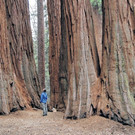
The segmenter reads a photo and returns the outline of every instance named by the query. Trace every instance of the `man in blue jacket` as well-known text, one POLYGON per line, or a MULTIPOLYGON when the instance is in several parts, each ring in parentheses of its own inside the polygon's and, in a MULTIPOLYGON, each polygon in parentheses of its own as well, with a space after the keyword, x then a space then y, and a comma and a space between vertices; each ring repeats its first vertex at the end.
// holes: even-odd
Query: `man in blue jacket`
POLYGON ((47 96, 46 89, 43 89, 43 91, 41 95, 40 102, 41 104, 42 102, 43 110, 43 116, 46 116, 47 114, 47 96))

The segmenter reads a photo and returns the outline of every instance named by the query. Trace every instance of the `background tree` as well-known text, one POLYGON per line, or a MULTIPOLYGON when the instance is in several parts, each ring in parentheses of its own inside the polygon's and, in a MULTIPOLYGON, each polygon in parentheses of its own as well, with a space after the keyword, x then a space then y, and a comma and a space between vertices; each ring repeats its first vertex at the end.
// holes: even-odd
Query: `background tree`
MULTIPOLYGON (((60 20, 61 14, 61 7, 60 0, 55 1, 49 0, 47 2, 48 9, 49 25, 49 63, 50 81, 50 103, 52 107, 55 107, 61 109, 65 108, 64 104, 62 100, 62 98, 64 98, 61 94, 61 90, 59 86, 59 78, 60 80, 59 73, 59 69, 60 63, 59 63, 61 39, 61 18, 60 20)), ((67 63, 67 61, 65 60, 67 53, 65 52, 63 53, 66 53, 62 56, 66 56, 62 58, 64 63, 64 60, 66 65, 67 63)), ((66 95, 67 87, 67 83, 65 80, 65 93, 66 95)), ((66 74, 64 71, 63 74, 64 78, 66 78, 66 74)), ((65 67, 66 70, 67 64, 65 67)))
POLYGON ((44 19, 43 4, 43 0, 37 0, 37 4, 38 18, 38 74, 42 89, 45 88, 45 54, 44 47, 45 49, 44 45, 45 47, 44 40, 44 19))
MULTIPOLYGON (((44 6, 44 24, 45 30, 44 28, 45 35, 44 33, 45 45, 45 86, 47 90, 48 96, 49 98, 50 96, 50 82, 49 67, 49 35, 48 20, 47 4, 47 0, 46 0, 43 2, 44 6)), ((37 69, 38 71, 38 52, 37 37, 37 1, 35 0, 35 1, 33 0, 28 1, 30 2, 30 18, 32 30, 33 44, 34 52, 34 56, 37 69)))

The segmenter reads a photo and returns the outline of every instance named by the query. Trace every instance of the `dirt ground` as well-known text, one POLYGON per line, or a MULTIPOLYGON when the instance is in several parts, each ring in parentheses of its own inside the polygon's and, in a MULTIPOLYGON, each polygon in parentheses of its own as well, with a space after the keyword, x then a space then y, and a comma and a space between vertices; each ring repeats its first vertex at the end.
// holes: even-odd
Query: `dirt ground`
POLYGON ((35 110, 32 110, 18 111, 7 116, 0 116, 0 135, 135 135, 135 127, 125 126, 122 125, 118 123, 101 117, 95 116, 88 118, 90 119, 72 120, 64 120, 63 117, 64 114, 60 112, 50 112, 49 111, 48 116, 42 116, 42 112, 43 111, 34 109, 35 110))

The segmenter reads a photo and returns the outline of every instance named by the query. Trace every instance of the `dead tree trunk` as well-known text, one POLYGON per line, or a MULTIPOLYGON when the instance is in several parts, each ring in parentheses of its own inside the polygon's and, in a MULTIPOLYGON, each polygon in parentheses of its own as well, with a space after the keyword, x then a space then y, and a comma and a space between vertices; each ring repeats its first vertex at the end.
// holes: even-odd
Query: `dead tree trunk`
POLYGON ((98 106, 100 114, 104 116, 126 124, 135 124, 135 50, 135 46, 134 48, 135 42, 135 4, 134 0, 104 0, 103 3, 103 56, 102 73, 101 77, 102 81, 102 90, 101 99, 98 106))
POLYGON ((33 52, 32 39, 30 24, 29 15, 28 4, 27 0, 16 0, 10 1, 12 0, 7 0, 3 1, 4 0, 0 1, 0 40, 3 42, 0 42, 0 62, 1 60, 0 67, 0 113, 3 114, 7 114, 11 111, 15 111, 15 110, 27 108, 31 106, 35 107, 39 107, 40 106, 39 101, 39 95, 40 87, 36 71, 35 64, 33 56, 33 52))
POLYGON ((45 88, 45 52, 44 47, 45 49, 44 38, 44 20, 43 5, 43 0, 37 0, 37 4, 38 16, 38 72, 39 80, 41 84, 42 89, 45 88))

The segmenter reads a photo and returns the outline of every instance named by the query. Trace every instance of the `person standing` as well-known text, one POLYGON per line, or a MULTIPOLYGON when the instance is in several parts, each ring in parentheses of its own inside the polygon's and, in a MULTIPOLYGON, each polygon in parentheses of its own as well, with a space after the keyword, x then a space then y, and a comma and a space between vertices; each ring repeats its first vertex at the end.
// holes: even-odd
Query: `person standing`
POLYGON ((43 116, 47 116, 47 96, 46 89, 43 89, 43 91, 41 95, 40 102, 41 104, 42 102, 43 112, 43 116))

